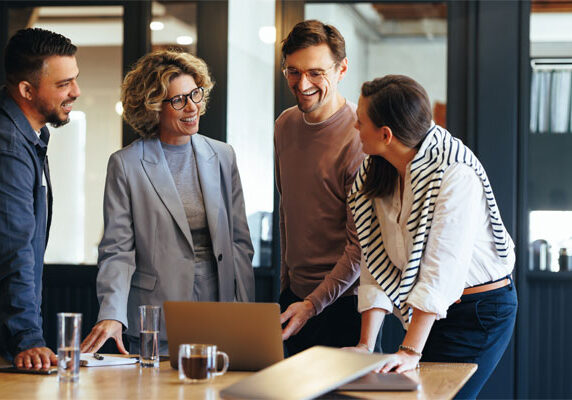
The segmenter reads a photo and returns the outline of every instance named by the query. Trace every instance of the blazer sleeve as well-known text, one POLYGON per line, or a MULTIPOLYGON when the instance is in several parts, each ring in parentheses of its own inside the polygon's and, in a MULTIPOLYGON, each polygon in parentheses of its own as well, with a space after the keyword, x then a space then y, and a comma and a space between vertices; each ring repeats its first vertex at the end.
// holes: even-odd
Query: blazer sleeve
POLYGON ((99 246, 97 286, 97 294, 100 306, 98 322, 105 319, 117 320, 127 327, 127 305, 132 276, 136 268, 133 220, 131 205, 132 201, 124 165, 120 155, 116 153, 109 158, 104 197, 104 234, 99 246))
POLYGON ((232 149, 232 162, 231 166, 232 172, 232 208, 231 212, 232 224, 232 233, 235 276, 235 296, 237 301, 246 302, 253 302, 255 299, 255 289, 254 276, 252 262, 254 251, 251 240, 246 216, 244 199, 240 177, 236 162, 236 155, 232 149))
POLYGON ((42 300, 36 298, 36 270, 41 269, 43 265, 36 265, 35 250, 33 244, 34 233, 37 228, 34 210, 34 183, 36 178, 33 169, 18 154, 9 151, 0 153, 0 313, 0 328, 3 332, 0 337, 8 340, 3 345, 10 354, 3 354, 4 357, 13 357, 20 352, 29 348, 45 346, 42 331, 42 321, 38 302, 42 300))

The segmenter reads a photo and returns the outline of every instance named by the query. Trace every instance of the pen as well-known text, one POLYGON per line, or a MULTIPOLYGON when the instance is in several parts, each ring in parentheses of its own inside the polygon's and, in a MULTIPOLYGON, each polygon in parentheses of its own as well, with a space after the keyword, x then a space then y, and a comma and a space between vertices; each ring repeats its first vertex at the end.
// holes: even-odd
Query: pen
POLYGON ((103 356, 98 353, 94 353, 93 356, 96 360, 103 360, 104 358, 103 356))

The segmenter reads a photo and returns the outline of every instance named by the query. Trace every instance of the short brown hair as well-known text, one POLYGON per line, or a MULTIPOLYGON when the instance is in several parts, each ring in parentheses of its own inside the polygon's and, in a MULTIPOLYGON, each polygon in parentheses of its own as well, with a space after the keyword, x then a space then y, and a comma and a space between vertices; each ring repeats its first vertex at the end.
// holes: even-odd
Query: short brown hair
POLYGON ((123 107, 123 117, 127 123, 135 129, 139 135, 145 138, 158 137, 159 116, 163 100, 167 99, 168 87, 171 81, 181 75, 186 74, 192 76, 196 84, 204 89, 203 107, 201 107, 201 115, 205 113, 210 93, 214 83, 210 76, 206 63, 201 59, 183 51, 175 50, 158 50, 141 57, 130 72, 126 75, 122 85, 121 96, 123 107))
POLYGON ((340 33, 334 26, 325 24, 317 20, 306 20, 295 25, 292 30, 282 42, 282 62, 283 64, 287 56, 299 50, 322 44, 327 44, 332 54, 334 60, 336 64, 340 64, 346 56, 345 41, 343 37, 340 33))

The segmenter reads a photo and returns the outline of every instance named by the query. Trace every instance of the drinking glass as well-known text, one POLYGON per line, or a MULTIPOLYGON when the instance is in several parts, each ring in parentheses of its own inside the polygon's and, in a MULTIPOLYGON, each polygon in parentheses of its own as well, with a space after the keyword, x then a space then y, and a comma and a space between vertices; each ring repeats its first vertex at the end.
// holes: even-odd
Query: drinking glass
POLYGON ((58 344, 57 348, 58 352, 58 380, 61 382, 76 382, 79 378, 80 354, 80 342, 82 317, 82 313, 58 313, 58 344))
POLYGON ((140 316, 140 365, 143 367, 159 367, 159 330, 161 310, 161 306, 144 305, 139 306, 140 316))

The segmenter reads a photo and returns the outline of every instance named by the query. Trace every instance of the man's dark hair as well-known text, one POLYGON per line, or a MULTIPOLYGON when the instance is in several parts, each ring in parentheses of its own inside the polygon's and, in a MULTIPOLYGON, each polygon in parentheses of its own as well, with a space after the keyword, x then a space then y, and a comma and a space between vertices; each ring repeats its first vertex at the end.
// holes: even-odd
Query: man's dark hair
POLYGON ((20 81, 27 81, 34 85, 39 83, 40 74, 44 64, 45 59, 51 56, 71 56, 75 55, 77 48, 69 39, 62 35, 46 30, 38 28, 30 28, 19 30, 9 41, 5 50, 5 64, 6 78, 8 85, 16 86, 20 81))
POLYGON ((322 44, 327 44, 332 54, 334 60, 336 64, 340 64, 342 60, 346 57, 345 42, 344 38, 334 26, 325 24, 317 20, 306 20, 295 25, 292 30, 282 42, 282 62, 284 62, 287 55, 289 55, 301 49, 322 44))

